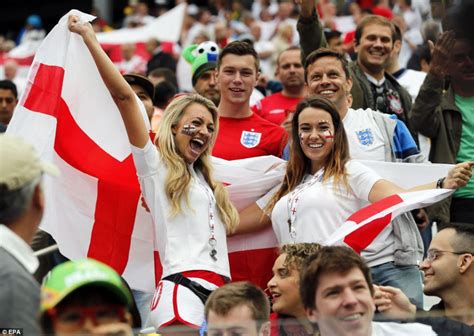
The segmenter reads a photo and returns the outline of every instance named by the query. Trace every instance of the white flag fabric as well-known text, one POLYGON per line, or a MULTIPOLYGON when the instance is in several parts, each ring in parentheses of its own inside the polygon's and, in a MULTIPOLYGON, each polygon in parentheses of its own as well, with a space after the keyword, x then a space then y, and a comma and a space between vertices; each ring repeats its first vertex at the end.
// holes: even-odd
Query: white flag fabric
POLYGON ((345 244, 349 246, 359 253, 366 248, 391 221, 395 217, 403 213, 428 206, 437 202, 451 195, 455 191, 450 189, 431 189, 420 191, 403 193, 392 195, 361 209, 350 216, 343 225, 339 228, 325 241, 325 245, 336 245, 345 244))

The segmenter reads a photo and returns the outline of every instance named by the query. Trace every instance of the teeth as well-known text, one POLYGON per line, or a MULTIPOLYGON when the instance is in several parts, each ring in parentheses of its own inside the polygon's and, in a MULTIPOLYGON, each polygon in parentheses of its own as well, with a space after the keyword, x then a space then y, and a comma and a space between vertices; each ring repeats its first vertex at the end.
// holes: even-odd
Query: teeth
POLYGON ((326 95, 334 93, 334 91, 332 90, 323 90, 325 91, 321 91, 320 94, 322 95, 326 95))
POLYGON ((312 148, 320 148, 324 145, 322 144, 309 144, 309 147, 312 148))
POLYGON ((192 140, 196 142, 197 142, 201 145, 204 145, 204 141, 200 139, 196 139, 198 138, 192 140))
POLYGON ((341 318, 341 320, 346 321, 350 321, 359 320, 357 319, 361 318, 362 314, 358 313, 359 314, 355 314, 351 315, 341 318))

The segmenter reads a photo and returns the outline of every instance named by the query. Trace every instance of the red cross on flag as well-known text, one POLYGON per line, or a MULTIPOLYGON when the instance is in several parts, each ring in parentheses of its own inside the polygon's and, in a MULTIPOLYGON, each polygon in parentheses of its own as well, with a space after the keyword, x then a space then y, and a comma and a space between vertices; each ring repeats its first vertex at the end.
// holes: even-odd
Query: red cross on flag
MULTIPOLYGON (((69 32, 67 25, 68 15, 72 13, 80 16, 82 20, 90 21, 93 17, 74 10, 62 18, 39 47, 29 73, 27 87, 16 109, 8 131, 20 135, 35 146, 42 157, 55 163, 61 169, 61 178, 54 180, 45 177, 46 212, 41 226, 56 239, 63 254, 71 260, 88 256, 104 262, 111 266, 128 280, 132 288, 151 291, 155 288, 154 276, 139 276, 145 274, 154 274, 156 256, 153 252, 153 228, 151 217, 140 205, 140 190, 125 129, 118 110, 100 76, 92 58, 80 36, 69 32)), ((162 268, 158 264, 157 273, 162 268)))

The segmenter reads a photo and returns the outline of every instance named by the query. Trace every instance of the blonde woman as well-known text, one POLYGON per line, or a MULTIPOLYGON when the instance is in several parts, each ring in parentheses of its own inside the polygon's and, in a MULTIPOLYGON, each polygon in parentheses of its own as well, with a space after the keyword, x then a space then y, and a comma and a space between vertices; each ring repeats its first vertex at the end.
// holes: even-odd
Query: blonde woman
POLYGON ((156 330, 166 326, 175 326, 197 328, 202 324, 204 313, 204 301, 211 291, 229 280, 230 276, 226 242, 226 234, 233 231, 238 221, 238 213, 231 204, 222 185, 213 180, 210 162, 210 149, 216 137, 218 125, 217 109, 213 103, 198 95, 187 95, 176 98, 167 108, 161 121, 155 145, 150 140, 133 91, 114 66, 98 43, 90 24, 79 22, 78 17, 72 15, 69 19, 69 29, 82 37, 92 56, 103 80, 111 94, 121 114, 132 148, 132 152, 142 191, 155 223, 156 242, 163 268, 163 277, 157 287, 152 301, 150 319, 156 330))

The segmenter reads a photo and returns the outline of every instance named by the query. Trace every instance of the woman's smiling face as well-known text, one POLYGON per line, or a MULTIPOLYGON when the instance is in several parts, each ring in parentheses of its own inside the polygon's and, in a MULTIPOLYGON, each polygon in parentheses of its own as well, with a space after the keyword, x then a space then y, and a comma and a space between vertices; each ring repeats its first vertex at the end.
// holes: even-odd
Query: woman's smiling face
POLYGON ((300 145, 304 154, 311 162, 311 174, 313 174, 325 165, 333 147, 335 130, 330 113, 318 108, 307 107, 298 115, 298 132, 300 139, 300 145))

